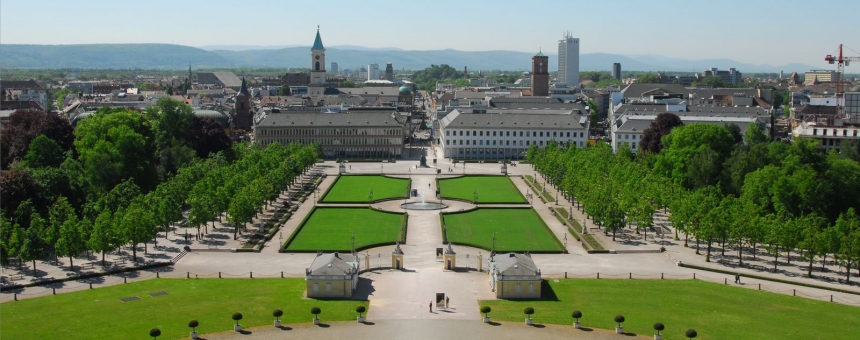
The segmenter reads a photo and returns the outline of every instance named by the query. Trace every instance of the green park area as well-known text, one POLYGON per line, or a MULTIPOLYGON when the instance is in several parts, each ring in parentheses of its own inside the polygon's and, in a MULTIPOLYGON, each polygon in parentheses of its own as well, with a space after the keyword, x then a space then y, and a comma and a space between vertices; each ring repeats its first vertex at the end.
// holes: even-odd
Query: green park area
POLYGON ((544 286, 544 297, 549 299, 541 301, 486 300, 478 302, 482 306, 491 306, 491 320, 521 322, 525 319, 524 308, 533 306, 535 313, 531 316, 535 324, 573 324, 572 311, 579 310, 582 314, 581 322, 583 328, 615 329, 614 316, 621 315, 625 316, 624 331, 646 336, 654 335, 653 325, 658 322, 665 324, 664 339, 685 339, 684 332, 689 329, 696 329, 699 339, 855 339, 860 331, 860 309, 850 306, 695 280, 619 280, 571 279, 572 280, 548 281, 544 286), (551 293, 545 290, 551 286, 551 293))
POLYGON ((3 339, 146 339, 151 328, 160 328, 163 339, 175 339, 189 336, 191 329, 186 326, 192 318, 200 323, 196 330, 202 334, 231 330, 235 322, 231 317, 236 311, 243 314, 241 325, 246 328, 274 324, 273 309, 280 309, 284 312, 281 320, 285 324, 310 322, 313 318, 309 311, 313 306, 322 309, 320 317, 324 322, 354 320, 356 316, 355 309, 358 305, 368 306, 367 301, 349 300, 319 300, 302 298, 307 285, 304 279, 155 279, 83 291, 11 302, 2 304, 3 316, 0 320, 3 339), (153 297, 148 294, 166 291, 167 295, 153 297), (141 299, 125 302, 120 300, 137 296, 141 299))
POLYGON ((378 211, 363 207, 354 208, 315 208, 296 230, 285 245, 286 251, 335 251, 346 252, 351 251, 354 233, 354 245, 357 250, 379 245, 390 244, 403 239, 404 235, 401 235, 401 226, 407 226, 407 216, 401 213, 394 213, 378 211))
POLYGON ((536 212, 529 208, 481 208, 473 211, 442 214, 442 221, 448 242, 472 246, 489 250, 493 249, 493 236, 495 232, 495 251, 500 252, 561 252, 564 248, 536 212))
POLYGON ((406 198, 409 190, 410 180, 406 179, 394 178, 377 175, 366 176, 364 175, 342 175, 337 178, 335 182, 322 198, 320 202, 327 203, 364 203, 393 198, 406 198))
POLYGON ((517 189, 511 180, 505 176, 466 176, 462 177, 447 179, 439 179, 437 184, 442 193, 443 198, 463 200, 473 202, 477 193, 477 199, 476 203, 528 203, 526 199, 517 189))

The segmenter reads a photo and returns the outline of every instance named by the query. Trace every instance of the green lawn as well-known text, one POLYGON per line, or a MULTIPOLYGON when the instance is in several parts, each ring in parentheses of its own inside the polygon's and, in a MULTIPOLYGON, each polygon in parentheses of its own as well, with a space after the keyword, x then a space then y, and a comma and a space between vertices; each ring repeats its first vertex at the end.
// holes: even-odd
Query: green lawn
POLYGON ((356 203, 362 203, 391 198, 406 198, 410 183, 410 179, 403 179, 386 177, 382 176, 343 175, 338 178, 333 187, 329 189, 321 201, 326 203, 333 202, 356 203), (372 189, 373 195, 369 201, 369 195, 372 189))
POLYGON ((698 339, 855 339, 860 331, 860 308, 696 280, 629 280, 563 279, 559 282, 548 281, 559 301, 521 301, 491 300, 478 302, 492 308, 490 315, 493 320, 521 322, 526 318, 522 311, 526 306, 535 308, 534 323, 570 324, 574 321, 571 317, 572 310, 580 310, 584 316, 580 320, 583 326, 605 329, 615 329, 614 316, 621 314, 625 317, 624 331, 649 336, 654 334, 653 323, 660 322, 665 324, 664 339, 686 339, 684 332, 691 327, 699 333, 698 339))
POLYGON ((470 245, 485 249, 491 250, 493 243, 493 233, 496 233, 495 248, 497 252, 509 252, 540 251, 545 252, 562 251, 562 246, 533 209, 515 208, 482 208, 472 211, 463 213, 443 214, 446 230, 447 240, 454 243, 470 245))
POLYGON ((243 313, 243 318, 240 322, 244 327, 271 326, 274 320, 271 313, 275 309, 284 310, 282 321, 286 324, 311 322, 314 316, 310 314, 311 307, 320 307, 322 322, 355 320, 355 307, 359 305, 369 306, 366 301, 350 300, 320 300, 301 298, 307 286, 304 279, 155 279, 83 291, 3 303, 0 324, 3 339, 148 339, 149 329, 159 327, 163 334, 159 339, 173 339, 189 336, 188 320, 197 319, 200 325, 197 329, 201 334, 231 330, 235 323, 230 316, 235 312, 243 313), (137 296, 141 299, 124 303, 119 299, 137 296), (147 294, 166 291, 168 295, 151 297, 147 294))
POLYGON ((294 251, 350 251, 352 244, 351 234, 355 233, 355 248, 360 249, 373 245, 396 242, 399 238, 401 226, 406 224, 406 218, 404 214, 382 212, 363 207, 361 208, 316 208, 304 222, 294 239, 287 246, 287 250, 294 251))
POLYGON ((463 177, 438 180, 438 185, 444 198, 449 198, 460 199, 473 202, 475 193, 477 192, 478 198, 477 203, 527 203, 526 198, 517 189, 509 178, 505 176, 467 176, 463 177))

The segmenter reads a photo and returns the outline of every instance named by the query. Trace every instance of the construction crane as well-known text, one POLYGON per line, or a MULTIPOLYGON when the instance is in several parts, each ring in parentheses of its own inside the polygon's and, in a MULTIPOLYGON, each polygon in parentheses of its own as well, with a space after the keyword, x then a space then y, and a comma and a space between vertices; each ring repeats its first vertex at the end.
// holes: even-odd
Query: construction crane
POLYGON ((844 118, 852 118, 850 117, 844 117, 844 83, 843 79, 844 75, 844 66, 849 66, 851 61, 860 61, 860 57, 848 57, 843 55, 843 44, 840 44, 838 50, 838 56, 828 54, 824 59, 830 64, 837 64, 836 95, 837 117, 844 118))

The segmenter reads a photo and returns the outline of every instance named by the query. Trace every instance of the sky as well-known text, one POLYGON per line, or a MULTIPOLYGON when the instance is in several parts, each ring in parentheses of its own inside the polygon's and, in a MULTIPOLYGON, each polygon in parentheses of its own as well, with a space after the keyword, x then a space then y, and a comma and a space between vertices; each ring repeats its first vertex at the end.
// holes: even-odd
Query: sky
POLYGON ((349 45, 379 48, 394 47, 409 50, 455 49, 468 51, 507 50, 533 52, 540 50, 556 52, 558 41, 567 30, 580 39, 580 53, 610 53, 630 56, 655 55, 687 59, 706 59, 725 58, 747 63, 779 65, 797 62, 825 68, 824 55, 835 53, 840 43, 848 47, 846 55, 860 56, 860 39, 856 16, 860 11, 860 0, 832 0, 822 3, 794 0, 615 0, 611 1, 537 0, 520 1, 476 0, 459 1, 439 0, 432 1, 336 0, 322 1, 262 0, 149 0, 137 2, 94 0, 79 1, 57 0, 0 0, 0 44, 89 44, 112 43, 166 43, 192 46, 223 45, 284 46, 311 45, 318 24, 325 46, 349 45))

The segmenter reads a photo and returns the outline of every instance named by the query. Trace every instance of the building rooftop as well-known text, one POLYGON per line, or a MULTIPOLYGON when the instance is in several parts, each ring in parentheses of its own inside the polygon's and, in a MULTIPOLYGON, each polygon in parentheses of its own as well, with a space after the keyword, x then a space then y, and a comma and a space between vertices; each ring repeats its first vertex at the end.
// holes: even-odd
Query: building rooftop
POLYGON ((490 261, 493 265, 495 273, 505 276, 540 276, 540 271, 528 253, 524 254, 508 253, 506 254, 497 254, 491 257, 490 261))
POLYGON ((514 112, 502 114, 484 114, 462 113, 458 110, 454 110, 441 120, 441 125, 445 128, 497 128, 524 129, 528 128, 535 129, 584 129, 587 123, 587 117, 581 115, 570 110, 565 114, 540 114, 518 113, 514 112))
POLYGON ((364 112, 328 113, 298 113, 290 111, 287 113, 275 113, 266 115, 257 126, 262 128, 271 126, 284 127, 294 126, 299 127, 324 127, 335 126, 342 127, 346 126, 363 127, 399 127, 402 125, 396 120, 396 111, 390 110, 388 111, 364 112))
POLYGON ((319 253, 310 266, 306 271, 306 275, 321 276, 335 276, 350 275, 355 273, 356 269, 354 265, 349 263, 357 263, 357 260, 355 256, 350 254, 340 254, 336 252, 334 253, 326 253, 328 254, 319 253))

